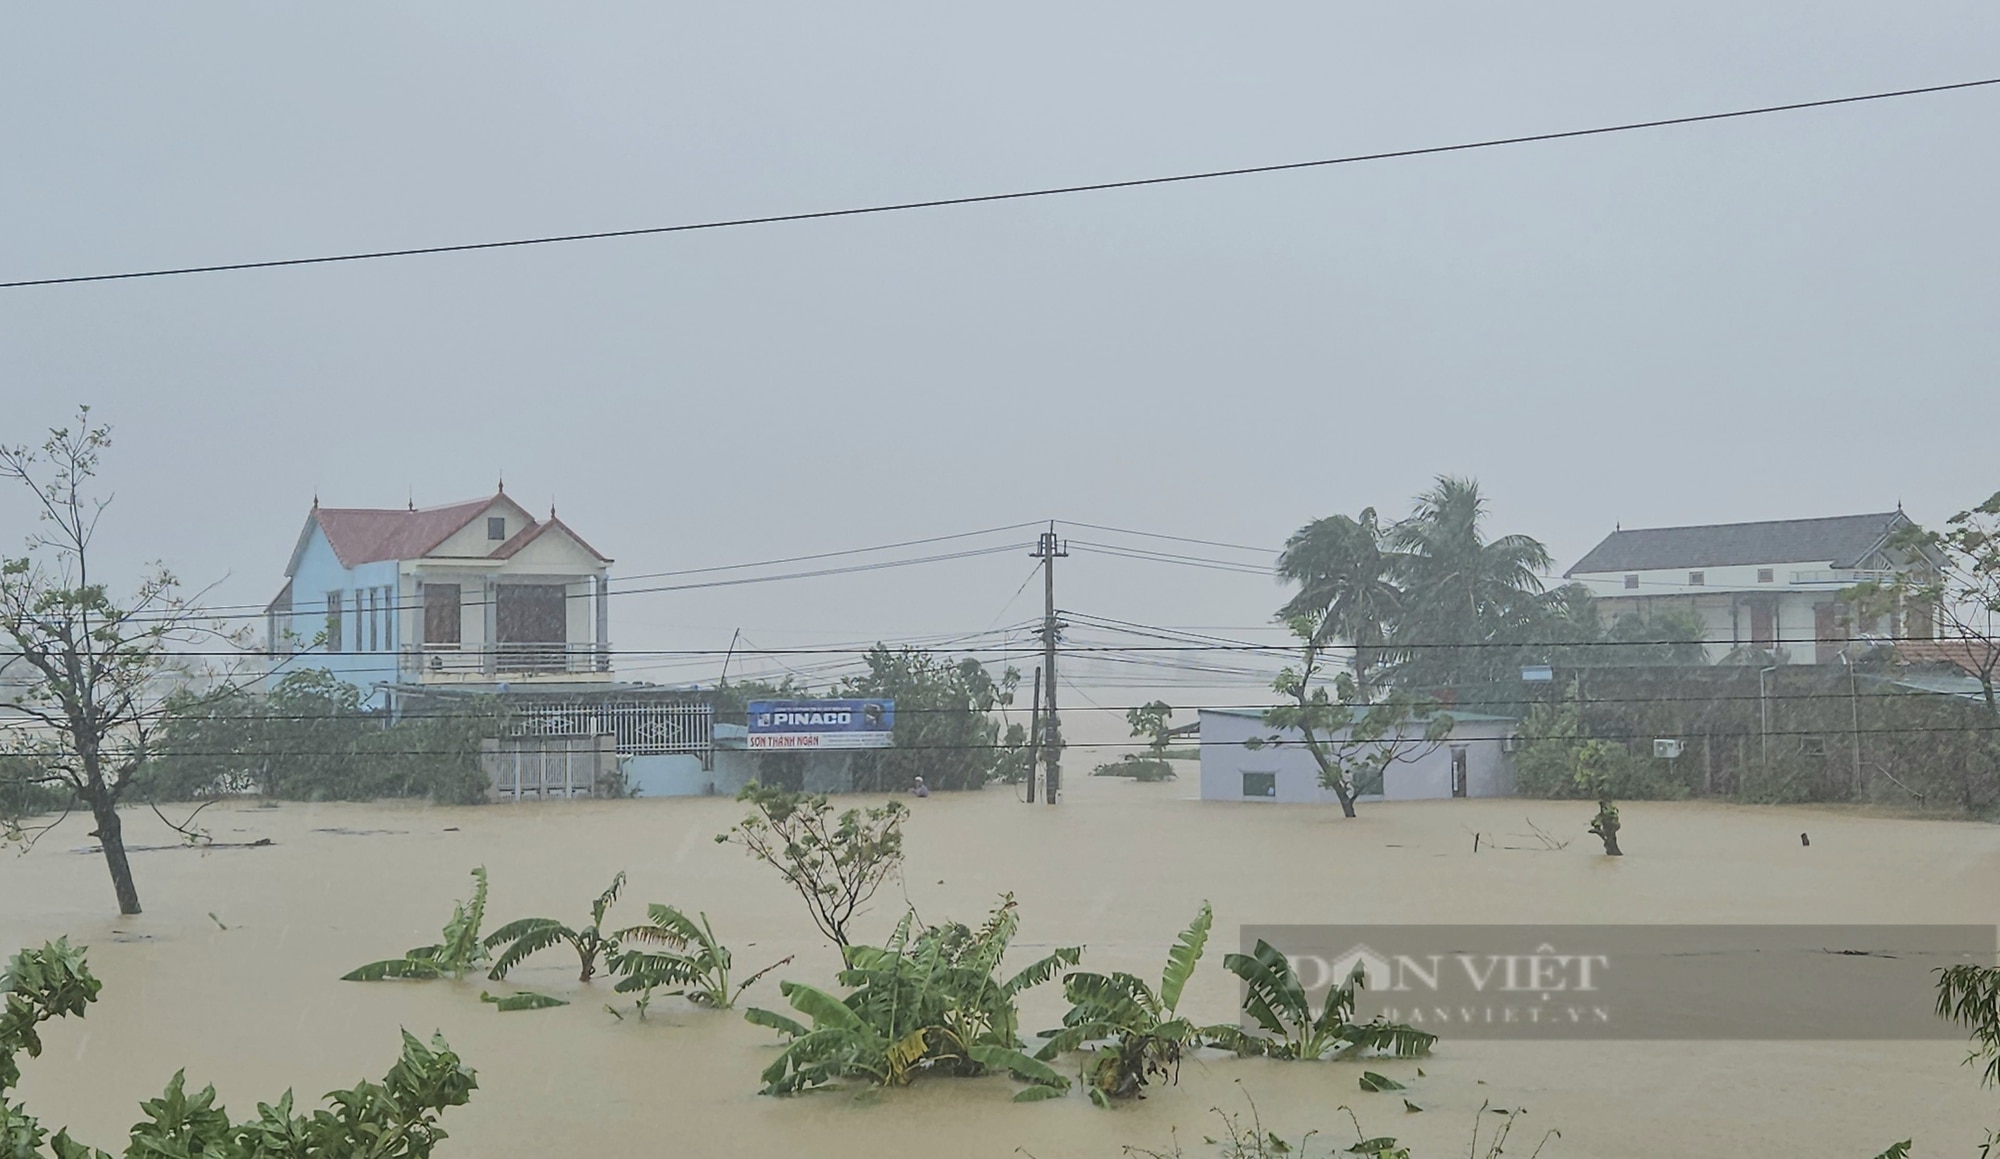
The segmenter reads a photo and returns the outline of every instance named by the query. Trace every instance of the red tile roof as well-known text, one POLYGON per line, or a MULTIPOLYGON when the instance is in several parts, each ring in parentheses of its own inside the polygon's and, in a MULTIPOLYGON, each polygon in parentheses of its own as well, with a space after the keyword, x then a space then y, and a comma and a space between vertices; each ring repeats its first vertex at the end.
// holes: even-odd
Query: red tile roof
POLYGON ((552 513, 548 520, 540 522, 533 521, 491 553, 492 558, 503 559, 510 558, 530 543, 552 528, 558 528, 580 546, 600 560, 609 563, 611 558, 603 555, 585 541, 552 513))
POLYGON ((1932 640, 1904 640, 1895 645, 1897 657, 1903 664, 1954 668, 1968 675, 1976 676, 1983 670, 1995 664, 2000 646, 1975 639, 1944 638, 1932 640))
POLYGON ((502 496, 430 508, 412 510, 315 508, 313 514, 342 565, 349 568, 371 562, 420 558, 476 518, 502 496))

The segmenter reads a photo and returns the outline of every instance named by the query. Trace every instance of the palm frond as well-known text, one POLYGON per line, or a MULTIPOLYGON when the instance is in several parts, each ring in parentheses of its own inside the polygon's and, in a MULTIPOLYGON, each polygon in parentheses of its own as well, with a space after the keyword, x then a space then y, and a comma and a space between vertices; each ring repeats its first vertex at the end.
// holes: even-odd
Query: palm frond
POLYGON ((500 981, 518 964, 531 955, 565 940, 576 941, 578 933, 552 919, 542 918, 529 918, 510 923, 494 934, 488 945, 508 944, 489 970, 489 978, 500 981))
POLYGON ((1208 902, 1204 901, 1194 920, 1180 935, 1176 943, 1168 952, 1168 961, 1158 993, 1159 1004, 1166 1011, 1175 1011, 1185 985, 1203 955, 1213 919, 1212 910, 1208 902))
POLYGON ((445 971, 432 961, 418 958, 404 957, 370 963, 357 968, 342 976, 341 980, 356 981, 376 981, 394 979, 436 979, 444 976, 445 971))
POLYGON ((1060 948, 1023 968, 1005 982, 1002 988, 1005 994, 1011 996, 1048 981, 1059 971, 1079 963, 1084 949, 1080 946, 1060 948))

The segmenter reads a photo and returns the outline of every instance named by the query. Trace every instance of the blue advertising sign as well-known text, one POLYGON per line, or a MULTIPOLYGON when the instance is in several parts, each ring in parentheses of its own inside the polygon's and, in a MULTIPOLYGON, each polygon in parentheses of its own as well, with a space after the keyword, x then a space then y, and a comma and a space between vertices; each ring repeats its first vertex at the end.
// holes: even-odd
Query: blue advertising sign
POLYGON ((894 701, 886 699, 830 699, 818 700, 752 701, 747 705, 748 747, 754 750, 870 749, 891 747, 894 722, 894 701))

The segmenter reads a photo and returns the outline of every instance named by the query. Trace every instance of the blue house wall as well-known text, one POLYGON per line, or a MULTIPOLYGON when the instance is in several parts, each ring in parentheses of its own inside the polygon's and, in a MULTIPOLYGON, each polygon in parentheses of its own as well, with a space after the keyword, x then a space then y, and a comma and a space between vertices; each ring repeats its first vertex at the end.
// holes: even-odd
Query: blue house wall
POLYGON ((322 531, 315 523, 302 547, 291 583, 292 603, 291 630, 296 651, 273 665, 271 683, 295 671, 321 669, 361 690, 364 703, 386 706, 387 696, 380 686, 396 681, 402 617, 395 613, 399 589, 399 561, 381 561, 348 568, 342 564, 322 531), (328 598, 336 599, 340 608, 340 640, 315 641, 329 627, 328 598))

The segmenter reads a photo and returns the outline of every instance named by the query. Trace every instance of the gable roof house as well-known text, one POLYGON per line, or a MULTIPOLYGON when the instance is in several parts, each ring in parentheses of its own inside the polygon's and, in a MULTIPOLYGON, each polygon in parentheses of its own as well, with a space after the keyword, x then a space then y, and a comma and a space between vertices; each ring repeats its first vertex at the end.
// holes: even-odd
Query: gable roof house
POLYGON ((1891 547, 1892 536, 1912 522, 1900 509, 1889 512, 1819 518, 1615 531, 1563 574, 1590 589, 1607 621, 1632 611, 1648 615, 1671 608, 1693 613, 1701 620, 1711 662, 1745 647, 1768 653, 1779 663, 1839 663, 1853 640, 1887 638, 1930 637, 1933 619, 1920 608, 1900 609, 1881 620, 1863 621, 1837 599, 1841 589, 1868 580, 1887 582, 1903 574, 1928 572, 1935 562, 1891 547))
POLYGON ((554 515, 540 521, 501 490, 488 498, 431 508, 367 509, 321 507, 315 500, 285 571, 287 582, 267 609, 271 680, 304 668, 320 668, 361 689, 372 702, 383 703, 395 685, 604 684, 612 681, 608 635, 608 568, 611 562, 554 515))

